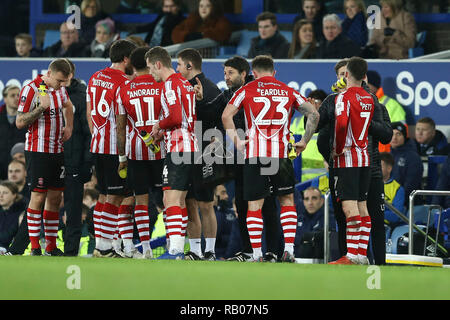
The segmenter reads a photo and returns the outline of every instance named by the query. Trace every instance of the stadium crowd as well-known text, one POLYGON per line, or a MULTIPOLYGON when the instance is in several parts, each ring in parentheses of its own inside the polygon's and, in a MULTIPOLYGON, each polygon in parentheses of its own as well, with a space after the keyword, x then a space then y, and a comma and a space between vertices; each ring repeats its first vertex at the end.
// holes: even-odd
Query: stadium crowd
MULTIPOLYGON (((270 12, 262 12, 255 20, 259 35, 253 39, 246 58, 252 59, 263 54, 278 59, 346 59, 356 55, 366 58, 404 59, 408 57, 408 49, 414 47, 417 30, 412 14, 405 10, 400 0, 381 0, 381 29, 370 32, 366 27, 366 8, 363 0, 342 0, 345 17, 342 21, 337 14, 325 12, 323 2, 316 0, 303 0, 300 14, 293 20, 292 39, 285 39, 279 30, 276 15, 270 12)), ((64 59, 71 68, 62 86, 77 107, 74 114, 71 138, 64 142, 65 188, 57 209, 57 240, 49 255, 95 255, 102 232, 97 230, 96 217, 106 204, 105 190, 99 183, 98 163, 92 150, 92 122, 86 112, 94 102, 86 96, 87 88, 76 76, 76 66, 68 59, 64 59)), ((408 196, 413 190, 422 189, 450 190, 450 146, 444 133, 436 129, 435 121, 428 117, 419 119, 411 131, 406 122, 405 110, 396 100, 385 95, 381 86, 382 80, 376 70, 368 70, 366 79, 367 89, 387 110, 392 137, 388 143, 376 145, 384 184, 384 199, 404 214, 408 209, 408 196), (436 186, 427 186, 428 156, 448 156, 436 186)), ((186 214, 181 213, 189 246, 185 258, 195 260, 213 260, 252 261, 255 244, 246 219, 248 208, 235 181, 237 175, 211 187, 195 186, 196 190, 186 197, 186 214)), ((27 209, 36 186, 31 186, 30 175, 31 166, 26 144, 32 128, 16 126, 19 107, 26 97, 18 86, 6 86, 3 90, 3 104, 0 108, 0 130, 3 138, 0 147, 0 253, 16 255, 27 254, 38 248, 31 236, 29 222, 34 218, 27 209)), ((155 21, 131 28, 127 37, 133 44, 132 48, 150 48, 204 38, 210 38, 224 44, 229 41, 234 28, 224 15, 223 4, 221 0, 201 0, 185 19, 183 12, 185 6, 181 0, 164 0, 159 2, 160 11, 155 21), (146 33, 143 39, 132 35, 146 33)), ((16 57, 45 57, 58 58, 97 57, 110 58, 113 64, 131 60, 131 50, 120 59, 110 55, 112 46, 118 42, 123 27, 102 11, 99 0, 85 0, 76 2, 82 8, 81 30, 70 28, 66 23, 60 24, 60 41, 46 48, 34 48, 30 34, 19 33, 14 38, 16 57)), ((320 150, 319 135, 315 133, 303 155, 303 170, 320 170, 302 177, 313 180, 316 186, 294 194, 296 219, 292 253, 297 258, 323 258, 323 230, 324 194, 328 191, 330 150, 325 154, 320 150)), ((160 248, 170 244, 166 214, 167 204, 156 184, 147 188, 145 227, 141 225, 135 204, 125 204, 117 200, 117 225, 107 238, 112 240, 113 255, 106 253, 109 248, 97 250, 97 256, 150 257, 162 252, 145 255, 149 239, 160 248)), ((222 93, 201 71, 202 58, 197 50, 189 49, 177 57, 177 72, 190 82, 197 95, 198 119, 224 130, 220 116, 228 102, 238 88, 252 80, 250 64, 231 57, 224 65, 225 77, 229 90, 222 93), (220 114, 209 115, 205 107, 223 104, 220 114)), ((274 195, 267 195, 262 209, 261 242, 263 256, 260 261, 292 261, 285 249, 288 228, 279 215, 285 213, 274 195)), ((305 98, 319 112, 330 90, 323 88, 305 98)), ((146 9, 136 1, 121 1, 117 13, 142 13, 146 9)), ((384 213, 384 227, 389 231, 405 223, 387 209, 384 213)), ((417 198, 417 204, 439 204, 445 209, 450 207, 450 197, 417 198)), ((291 123, 292 133, 304 134, 308 119, 296 114, 291 123)), ((49 225, 43 224, 38 231, 39 248, 45 249, 49 225)), ((346 252, 334 237, 332 255, 334 261, 346 252)), ((337 80, 345 74, 346 62, 336 67, 337 80)), ((131 62, 135 74, 146 69, 149 59, 144 66, 131 62)), ((330 231, 335 234, 340 225, 332 218, 330 231)), ((376 253, 369 253, 371 262, 384 264, 375 258, 376 253)), ((331 209, 337 205, 330 200, 331 209)))

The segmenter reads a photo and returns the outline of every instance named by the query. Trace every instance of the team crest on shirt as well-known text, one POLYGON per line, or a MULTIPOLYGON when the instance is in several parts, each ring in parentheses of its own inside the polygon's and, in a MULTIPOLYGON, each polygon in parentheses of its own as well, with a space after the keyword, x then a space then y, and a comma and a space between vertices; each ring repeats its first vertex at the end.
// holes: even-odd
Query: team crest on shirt
POLYGON ((176 98, 174 90, 169 90, 167 91, 166 92, 166 98, 169 104, 169 105, 173 105, 176 101, 176 98))
POLYGON ((38 179, 38 187, 44 187, 44 177, 43 179, 42 177, 38 179))

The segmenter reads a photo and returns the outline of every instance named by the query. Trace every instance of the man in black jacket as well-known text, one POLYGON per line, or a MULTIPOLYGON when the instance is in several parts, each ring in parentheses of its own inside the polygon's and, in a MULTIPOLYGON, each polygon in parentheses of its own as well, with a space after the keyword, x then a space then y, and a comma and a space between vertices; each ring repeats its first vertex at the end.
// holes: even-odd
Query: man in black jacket
POLYGON ((172 30, 180 23, 185 19, 183 14, 181 11, 182 4, 182 0, 162 0, 162 12, 158 15, 154 21, 148 24, 141 26, 136 27, 133 33, 140 33, 147 32, 147 34, 144 41, 151 47, 158 46, 168 46, 173 44, 172 37, 171 39, 172 30))
MULTIPOLYGON (((224 110, 234 94, 241 86, 253 80, 253 76, 250 75, 250 65, 243 57, 236 56, 225 61, 224 66, 225 79, 228 89, 222 92, 212 101, 197 109, 197 116, 202 119, 204 126, 217 128, 225 135, 221 117, 224 110)), ((284 244, 280 235, 281 226, 275 197, 271 195, 265 199, 262 211, 266 244, 266 252, 264 256, 264 260, 270 262, 276 262, 278 257, 282 255, 284 244)), ((243 262, 248 261, 252 261, 252 249, 246 222, 248 202, 243 199, 243 164, 234 165, 235 187, 235 202, 238 215, 238 219, 242 246, 241 251, 228 260, 243 262)), ((244 110, 242 109, 234 116, 233 120, 238 130, 245 133, 245 125, 244 110)))
MULTIPOLYGON (((384 105, 380 104, 376 96, 372 94, 375 103, 375 107, 372 121, 369 128, 369 142, 368 149, 370 158, 371 176, 367 204, 368 209, 372 224, 371 235, 371 241, 375 265, 381 265, 385 264, 385 241, 384 218, 384 184, 382 178, 381 165, 379 157, 378 146, 379 142, 384 144, 390 142, 392 135, 392 129, 389 116, 387 110, 384 105)), ((332 176, 332 160, 330 155, 330 151, 333 147, 334 135, 335 111, 335 100, 338 94, 330 94, 323 102, 319 109, 320 119, 317 129, 319 131, 318 146, 319 150, 325 159, 329 159, 330 177, 332 176)), ((339 247, 342 255, 346 255, 346 225, 345 216, 340 205, 336 200, 334 189, 334 182, 330 180, 329 186, 333 202, 335 216, 338 227, 339 247)), ((363 81, 363 88, 369 93, 371 92, 363 81)))
POLYGON ((27 128, 22 129, 18 129, 15 122, 19 103, 19 96, 20 88, 14 85, 9 85, 4 88, 2 92, 4 103, 0 108, 0 180, 7 180, 8 165, 11 160, 11 154, 10 156, 11 149, 16 143, 25 142, 25 135, 27 131, 27 128))
POLYGON ((78 79, 74 78, 75 72, 75 65, 68 59, 66 59, 71 66, 72 71, 66 88, 74 107, 74 113, 72 137, 64 143, 65 182, 64 201, 65 209, 67 217, 64 241, 64 254, 67 256, 77 256, 78 254, 82 225, 81 217, 82 211, 82 204, 84 187, 84 183, 90 180, 92 172, 92 155, 89 151, 90 146, 91 136, 86 117, 86 86, 78 79))
POLYGON ((79 38, 78 30, 75 28, 69 28, 68 24, 65 22, 60 25, 60 40, 53 45, 45 49, 43 56, 46 57, 86 57, 86 44, 81 40, 79 38))
POLYGON ((290 46, 289 42, 279 33, 278 29, 276 16, 270 12, 264 12, 258 15, 257 19, 259 36, 252 39, 251 46, 248 53, 248 58, 253 58, 259 55, 270 55, 274 59, 285 59, 288 57, 288 53, 290 46))

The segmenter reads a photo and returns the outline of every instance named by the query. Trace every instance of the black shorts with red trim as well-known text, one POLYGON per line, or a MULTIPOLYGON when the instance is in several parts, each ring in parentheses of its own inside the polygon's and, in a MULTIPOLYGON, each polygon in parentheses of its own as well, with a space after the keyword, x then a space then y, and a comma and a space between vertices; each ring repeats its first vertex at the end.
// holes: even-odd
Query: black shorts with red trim
POLYGON ((44 193, 49 190, 59 190, 63 191, 65 183, 64 182, 65 174, 64 161, 64 157, 63 153, 52 154, 52 153, 33 152, 25 151, 26 164, 27 170, 27 180, 31 191, 44 193))
POLYGON ((164 163, 164 158, 159 160, 128 160, 128 176, 127 181, 128 185, 135 195, 139 195, 148 194, 151 187, 160 188, 162 187, 162 174, 164 163))
POLYGON ((194 159, 194 152, 172 152, 167 154, 164 162, 164 166, 162 174, 162 180, 163 190, 172 190, 187 191, 192 183, 195 168, 194 159))
POLYGON ((335 192, 336 197, 338 201, 352 200, 359 201, 366 201, 369 188, 370 180, 370 167, 354 167, 350 168, 335 168, 332 170, 333 174, 333 180, 335 192))

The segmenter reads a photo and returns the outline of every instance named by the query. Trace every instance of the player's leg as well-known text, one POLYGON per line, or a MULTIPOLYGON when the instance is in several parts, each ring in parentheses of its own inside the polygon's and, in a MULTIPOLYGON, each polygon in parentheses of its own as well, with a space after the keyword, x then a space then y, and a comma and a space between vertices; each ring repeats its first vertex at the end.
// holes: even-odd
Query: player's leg
POLYGON ((385 265, 385 239, 384 216, 384 184, 381 178, 376 178, 372 177, 370 180, 370 184, 368 196, 367 201, 367 206, 371 221, 370 243, 373 254, 374 260, 375 265, 385 265))
POLYGON ((57 241, 59 221, 59 210, 62 199, 62 191, 49 189, 47 193, 43 214, 44 228, 46 244, 46 249, 45 247, 46 254, 52 255, 62 255, 61 251, 57 249, 57 241))
POLYGON ((203 234, 205 238, 206 245, 205 250, 205 260, 211 260, 211 261, 215 260, 215 246, 217 231, 217 222, 215 213, 213 203, 212 201, 198 201, 199 207, 202 217, 202 226, 203 234))
POLYGON ((41 212, 45 202, 46 196, 46 192, 36 192, 32 191, 29 203, 27 210, 27 215, 28 233, 31 244, 32 255, 36 254, 39 255, 41 254, 40 237, 41 226, 42 216, 41 212))
POLYGON ((359 214, 361 218, 360 235, 359 243, 358 248, 358 260, 360 264, 369 264, 367 257, 367 248, 368 248, 371 230, 371 218, 370 218, 367 206, 367 199, 370 181, 370 170, 367 166, 366 168, 359 168, 360 174, 360 193, 358 201, 358 206, 359 214))
POLYGON ((198 203, 194 197, 193 192, 193 185, 188 192, 186 200, 186 208, 188 217, 187 226, 187 234, 189 239, 190 251, 186 254, 185 259, 190 260, 199 260, 203 257, 202 253, 201 244, 201 234, 202 222, 200 219, 198 203))

